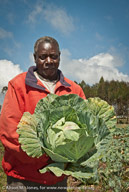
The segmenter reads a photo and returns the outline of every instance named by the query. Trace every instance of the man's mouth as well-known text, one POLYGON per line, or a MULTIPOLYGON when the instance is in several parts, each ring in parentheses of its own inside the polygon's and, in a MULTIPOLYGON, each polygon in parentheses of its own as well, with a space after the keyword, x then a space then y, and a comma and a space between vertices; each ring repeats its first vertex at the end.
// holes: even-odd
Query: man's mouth
POLYGON ((55 70, 55 68, 45 68, 45 70, 55 70))

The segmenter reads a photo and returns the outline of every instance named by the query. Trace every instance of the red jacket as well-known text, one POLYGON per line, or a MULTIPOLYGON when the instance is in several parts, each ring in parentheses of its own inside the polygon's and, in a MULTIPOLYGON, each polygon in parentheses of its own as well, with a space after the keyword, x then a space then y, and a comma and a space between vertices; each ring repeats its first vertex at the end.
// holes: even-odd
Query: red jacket
MULTIPOLYGON (((17 126, 24 112, 28 111, 33 114, 36 105, 38 101, 46 96, 50 93, 43 85, 39 80, 37 80, 34 74, 34 70, 37 68, 33 66, 29 68, 28 72, 22 73, 11 80, 8 85, 8 90, 5 97, 1 113, 0 120, 0 138, 5 148, 5 153, 3 158, 2 165, 6 174, 13 177, 20 179, 31 180, 29 181, 37 182, 42 184, 51 185, 63 180, 64 176, 56 177, 53 173, 49 172, 41 174, 37 171, 42 168, 48 164, 49 157, 45 154, 39 158, 32 158, 28 156, 25 152, 23 152, 18 141, 18 135, 16 132, 17 126)), ((55 94, 60 96, 66 94, 76 94, 85 99, 85 96, 80 86, 68 79, 64 77, 60 69, 59 72, 60 80, 56 83, 55 94)))

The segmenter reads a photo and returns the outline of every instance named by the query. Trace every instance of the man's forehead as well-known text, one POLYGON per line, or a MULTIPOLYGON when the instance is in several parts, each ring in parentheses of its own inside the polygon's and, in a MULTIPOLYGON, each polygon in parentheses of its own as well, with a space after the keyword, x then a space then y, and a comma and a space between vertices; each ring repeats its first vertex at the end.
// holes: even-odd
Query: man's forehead
POLYGON ((47 50, 51 48, 56 49, 58 49, 58 47, 55 43, 51 42, 53 43, 49 42, 41 42, 38 47, 39 49, 43 49, 47 50))
POLYGON ((44 43, 44 48, 47 49, 51 48, 52 47, 51 43, 47 42, 44 43))

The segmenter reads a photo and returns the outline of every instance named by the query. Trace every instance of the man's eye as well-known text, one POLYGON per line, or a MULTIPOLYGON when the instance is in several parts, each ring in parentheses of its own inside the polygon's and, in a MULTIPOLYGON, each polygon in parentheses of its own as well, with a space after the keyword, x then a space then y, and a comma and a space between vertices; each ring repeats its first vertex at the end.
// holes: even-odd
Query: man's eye
POLYGON ((51 54, 53 55, 50 56, 52 60, 53 58, 54 60, 58 58, 58 55, 51 54))
POLYGON ((54 54, 48 55, 45 54, 38 57, 42 60, 44 60, 48 57, 49 57, 54 60, 56 60, 58 57, 59 56, 54 54))
POLYGON ((47 55, 42 55, 39 57, 41 60, 45 60, 47 57, 47 55))

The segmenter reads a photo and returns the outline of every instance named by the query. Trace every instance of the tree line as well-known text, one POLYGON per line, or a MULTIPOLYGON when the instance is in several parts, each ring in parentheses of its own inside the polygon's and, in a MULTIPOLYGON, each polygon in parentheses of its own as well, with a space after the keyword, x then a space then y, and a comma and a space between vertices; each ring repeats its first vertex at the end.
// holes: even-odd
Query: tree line
POLYGON ((111 80, 113 81, 105 81, 103 77, 101 77, 99 83, 97 83, 91 86, 85 83, 86 82, 82 80, 79 84, 82 88, 85 94, 87 99, 90 97, 99 97, 104 100, 108 102, 111 105, 113 105, 117 116, 119 120, 124 119, 126 123, 129 123, 129 82, 119 81, 111 80))

